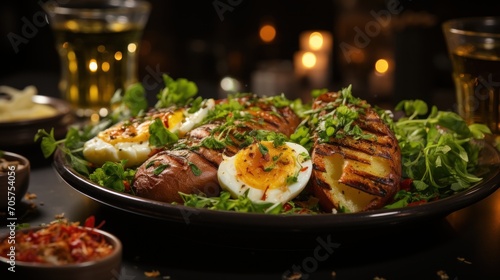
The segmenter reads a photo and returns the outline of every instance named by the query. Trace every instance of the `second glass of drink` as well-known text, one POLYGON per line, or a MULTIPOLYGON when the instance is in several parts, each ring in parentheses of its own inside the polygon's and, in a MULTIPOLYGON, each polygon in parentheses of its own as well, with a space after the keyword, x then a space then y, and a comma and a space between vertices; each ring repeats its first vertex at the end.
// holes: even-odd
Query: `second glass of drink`
POLYGON ((49 17, 49 21, 55 36, 56 46, 61 62, 61 76, 59 87, 63 98, 71 103, 77 116, 97 120, 108 113, 112 96, 119 90, 123 91, 130 85, 137 82, 139 42, 150 12, 150 5, 148 1, 134 0, 68 0, 61 4, 56 1, 49 1, 44 7, 49 17))
POLYGON ((460 18, 447 21, 442 26, 452 63, 452 68, 457 100, 457 112, 469 123, 482 123, 488 126, 494 134, 500 135, 500 18, 488 17, 478 18, 460 18))

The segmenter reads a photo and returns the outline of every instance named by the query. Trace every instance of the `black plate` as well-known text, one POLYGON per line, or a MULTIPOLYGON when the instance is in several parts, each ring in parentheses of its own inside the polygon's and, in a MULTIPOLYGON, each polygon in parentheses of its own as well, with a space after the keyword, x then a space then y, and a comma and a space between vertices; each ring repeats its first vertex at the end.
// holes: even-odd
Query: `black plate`
POLYGON ((447 198, 421 205, 397 209, 386 209, 357 213, 335 214, 300 215, 272 215, 200 209, 178 205, 173 205, 122 193, 97 185, 75 171, 70 165, 59 149, 54 156, 54 167, 65 182, 78 191, 99 202, 117 209, 170 222, 195 226, 227 228, 229 225, 242 230, 274 232, 300 232, 304 233, 325 232, 348 230, 348 231, 406 224, 438 217, 443 217, 453 212, 475 203, 493 193, 500 185, 500 155, 491 145, 487 144, 481 154, 479 170, 486 170, 479 175, 484 178, 481 182, 462 192, 447 198))

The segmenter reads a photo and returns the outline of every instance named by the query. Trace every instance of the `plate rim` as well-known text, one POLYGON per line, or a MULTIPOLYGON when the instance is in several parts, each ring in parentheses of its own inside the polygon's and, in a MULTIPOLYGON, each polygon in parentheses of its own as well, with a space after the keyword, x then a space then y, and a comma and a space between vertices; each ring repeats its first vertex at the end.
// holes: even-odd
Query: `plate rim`
MULTIPOLYGON (((449 197, 419 205, 394 209, 382 209, 353 213, 329 214, 305 214, 277 215, 257 213, 245 213, 230 211, 213 210, 172 204, 139 197, 131 194, 122 193, 96 184, 74 170, 69 164, 61 150, 57 149, 54 155, 53 167, 60 178, 69 186, 86 196, 98 202, 120 210, 165 221, 207 227, 226 227, 230 224, 242 229, 247 229, 268 231, 307 232, 358 230, 405 224, 432 217, 442 217, 478 202, 495 192, 500 186, 500 168, 493 168, 500 165, 500 152, 495 153, 496 158, 491 169, 483 179, 466 190, 449 197)), ((486 148, 495 150, 493 146, 487 143, 486 148)))

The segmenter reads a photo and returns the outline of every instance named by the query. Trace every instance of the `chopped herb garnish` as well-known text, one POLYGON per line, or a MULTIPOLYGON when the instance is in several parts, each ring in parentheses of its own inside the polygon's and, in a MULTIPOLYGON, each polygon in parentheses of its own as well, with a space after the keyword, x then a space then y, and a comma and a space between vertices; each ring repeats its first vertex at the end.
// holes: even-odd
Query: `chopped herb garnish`
POLYGON ((157 161, 158 160, 153 160, 149 161, 146 165, 146 169, 147 169, 155 165, 157 161))
POLYGON ((166 168, 170 167, 170 165, 166 164, 160 164, 153 170, 153 174, 157 176, 161 174, 166 168))
POLYGON ((298 174, 293 175, 295 176, 287 176, 286 181, 286 185, 290 185, 297 182, 298 180, 298 174))
MULTIPOLYGON (((374 135, 364 132, 355 122, 359 119, 359 115, 365 113, 364 108, 370 106, 361 102, 361 99, 353 97, 351 90, 352 85, 339 91, 340 96, 330 103, 321 108, 314 110, 310 110, 303 112, 306 117, 302 123, 290 137, 291 140, 305 147, 310 150, 313 144, 313 135, 317 135, 319 142, 328 142, 331 137, 342 138, 348 136, 358 139, 367 139, 374 138, 374 135)), ((313 93, 324 93, 328 91, 320 90, 313 93)))
POLYGON ((259 152, 265 157, 269 152, 268 148, 263 145, 262 144, 259 140, 258 144, 259 152))
POLYGON ((202 174, 202 170, 192 162, 188 162, 188 164, 191 169, 192 173, 196 176, 200 176, 202 174))

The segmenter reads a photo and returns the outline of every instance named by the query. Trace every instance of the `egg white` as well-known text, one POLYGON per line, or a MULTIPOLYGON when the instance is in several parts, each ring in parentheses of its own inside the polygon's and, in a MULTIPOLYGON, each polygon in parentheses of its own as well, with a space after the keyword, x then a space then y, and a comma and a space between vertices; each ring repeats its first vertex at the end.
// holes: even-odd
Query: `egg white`
POLYGON ((201 123, 206 116, 207 116, 209 111, 213 109, 215 106, 215 100, 213 99, 206 99, 199 110, 191 114, 187 113, 183 122, 180 123, 174 130, 174 131, 178 131, 179 135, 183 136, 184 135, 191 130, 197 125, 201 123))
POLYGON ((298 144, 290 142, 284 143, 294 152, 295 164, 294 170, 298 172, 297 181, 285 186, 281 186, 277 188, 270 188, 263 190, 254 186, 251 186, 239 180, 237 174, 237 169, 235 165, 235 159, 237 155, 230 157, 225 157, 219 166, 217 175, 221 188, 229 192, 234 198, 244 195, 248 190, 247 197, 255 202, 262 201, 274 203, 281 203, 283 204, 295 198, 305 187, 307 185, 312 173, 312 163, 308 151, 302 146, 298 144))
POLYGON ((119 162, 122 160, 127 160, 126 165, 128 167, 142 164, 148 157, 152 150, 147 140, 142 143, 138 142, 121 142, 113 144, 107 142, 98 137, 94 137, 84 144, 83 154, 86 159, 96 165, 101 165, 108 161, 119 162))
MULTIPOLYGON (((138 166, 147 160, 152 152, 152 148, 148 142, 149 134, 148 130, 151 120, 148 120, 137 126, 139 135, 131 139, 121 138, 117 141, 110 142, 106 141, 106 137, 97 136, 89 140, 84 144, 83 151, 84 158, 95 165, 101 165, 108 161, 119 162, 123 160, 127 161, 125 167, 138 166)), ((174 124, 168 129, 172 132, 176 133, 181 137, 202 122, 204 118, 208 115, 208 112, 214 108, 216 102, 212 99, 206 99, 199 110, 193 113, 187 113, 187 109, 181 109, 182 117, 181 121, 174 124)), ((113 127, 101 132, 101 135, 105 135, 113 127)), ((123 125, 121 123, 116 126, 123 125)))

